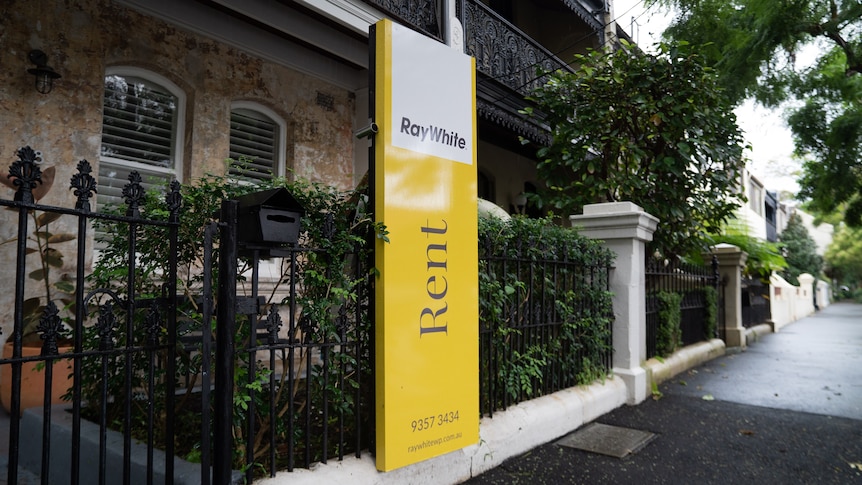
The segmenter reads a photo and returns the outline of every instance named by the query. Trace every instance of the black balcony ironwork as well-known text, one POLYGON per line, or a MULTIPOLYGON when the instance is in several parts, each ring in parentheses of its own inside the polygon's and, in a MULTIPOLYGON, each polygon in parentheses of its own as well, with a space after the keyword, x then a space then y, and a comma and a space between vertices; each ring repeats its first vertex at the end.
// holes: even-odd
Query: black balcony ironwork
POLYGON ((529 94, 534 88, 542 84, 544 78, 536 75, 540 71, 553 71, 561 69, 569 69, 567 65, 536 41, 483 4, 471 1, 465 4, 465 47, 466 53, 476 58, 477 70, 491 79, 500 83, 522 96, 529 94))
POLYGON ((366 0, 366 3, 370 4, 382 10, 396 19, 419 30, 429 36, 442 41, 442 34, 438 17, 437 0, 366 0))

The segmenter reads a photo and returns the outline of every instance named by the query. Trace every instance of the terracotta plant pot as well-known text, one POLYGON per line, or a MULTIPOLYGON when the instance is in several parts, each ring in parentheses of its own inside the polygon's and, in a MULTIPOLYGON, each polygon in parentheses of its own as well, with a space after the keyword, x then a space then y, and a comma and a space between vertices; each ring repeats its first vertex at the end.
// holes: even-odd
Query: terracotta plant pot
MULTIPOLYGON (((23 363, 21 377, 21 402, 20 411, 32 407, 43 406, 44 401, 45 369, 37 370, 38 361, 23 363)), ((70 375, 72 371, 72 363, 70 359, 58 360, 54 361, 52 380, 51 403, 58 404, 63 402, 62 397, 72 385, 72 379, 70 375)), ((11 413, 12 379, 12 366, 9 362, 0 366, 0 402, 7 413, 11 413)), ((22 346, 22 357, 34 357, 39 355, 42 347, 36 346, 22 346)), ((11 342, 7 342, 3 349, 3 359, 12 359, 13 347, 11 342)), ((60 354, 71 352, 73 347, 60 345, 59 350, 60 354)))

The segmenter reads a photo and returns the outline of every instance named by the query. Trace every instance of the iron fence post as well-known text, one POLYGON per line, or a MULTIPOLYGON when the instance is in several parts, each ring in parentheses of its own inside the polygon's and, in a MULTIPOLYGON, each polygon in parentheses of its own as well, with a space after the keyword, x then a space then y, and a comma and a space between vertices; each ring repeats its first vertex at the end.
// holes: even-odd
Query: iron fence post
POLYGON ((169 220, 170 224, 168 228, 169 244, 169 253, 166 304, 166 322, 169 341, 166 369, 167 376, 166 409, 172 410, 165 415, 165 423, 167 435, 165 446, 166 464, 165 469, 166 483, 173 484, 175 465, 174 459, 175 451, 175 408, 176 392, 175 383, 177 348, 179 341, 177 333, 177 280, 179 237, 179 214, 182 204, 182 199, 179 182, 175 178, 170 184, 170 188, 164 199, 169 210, 169 220))
MULTIPOLYGON (((20 419, 22 366, 21 360, 22 354, 22 338, 24 326, 23 311, 26 263, 26 249, 28 225, 28 210, 24 207, 18 206, 18 228, 13 330, 11 338, 13 343, 12 379, 10 421, 10 437, 7 472, 8 483, 17 483, 19 455, 20 419)), ((42 183, 41 170, 36 162, 42 162, 41 153, 33 150, 28 146, 17 150, 18 159, 10 167, 9 176, 14 179, 17 188, 13 199, 25 206, 34 204, 32 189, 42 183)))
POLYGON ((11 399, 10 408, 10 437, 8 458, 7 477, 8 483, 17 483, 18 475, 20 426, 22 364, 20 360, 22 356, 22 337, 24 325, 23 310, 26 263, 26 252, 28 213, 22 206, 19 210, 18 227, 15 294, 13 332, 11 338, 13 343, 11 399))
POLYGON ((235 316, 236 310, 237 242, 238 202, 234 200, 222 201, 220 219, 219 266, 215 379, 213 478, 213 485, 226 485, 230 483, 233 445, 231 432, 233 403, 235 316))
POLYGON ((203 263, 204 267, 202 305, 202 323, 201 330, 202 334, 201 353, 201 398, 202 408, 201 453, 201 482, 207 484, 211 483, 213 423, 211 421, 210 399, 212 395, 211 383, 212 355, 212 319, 214 308, 214 302, 212 292, 213 273, 212 268, 213 241, 219 224, 211 222, 205 226, 203 263))
MULTIPOLYGON (((75 270, 76 275, 75 286, 75 322, 73 334, 74 354, 80 354, 83 350, 83 335, 86 312, 84 299, 86 279, 85 271, 86 265, 86 252, 81 249, 86 247, 88 222, 91 211, 90 200, 94 195, 97 185, 96 180, 91 174, 92 168, 87 160, 79 160, 77 167, 77 171, 70 180, 70 187, 77 197, 75 207, 79 212, 78 219, 77 242, 78 247, 75 270)), ((76 356, 73 361, 72 416, 72 443, 80 442, 81 431, 82 385, 82 360, 76 356)), ((77 485, 81 482, 80 446, 70 446, 71 466, 70 475, 71 485, 77 485)))

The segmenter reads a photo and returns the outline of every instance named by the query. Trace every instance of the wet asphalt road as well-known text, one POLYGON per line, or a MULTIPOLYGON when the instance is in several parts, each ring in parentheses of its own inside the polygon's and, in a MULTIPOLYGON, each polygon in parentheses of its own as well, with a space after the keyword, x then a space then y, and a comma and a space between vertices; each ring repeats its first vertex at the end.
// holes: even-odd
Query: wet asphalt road
POLYGON ((734 352, 680 375, 660 386, 662 397, 634 406, 625 406, 596 420, 601 423, 654 432, 659 436, 637 453, 620 459, 573 449, 550 443, 537 448, 465 483, 470 484, 690 484, 862 484, 862 305, 839 303, 765 336, 741 352, 734 352))

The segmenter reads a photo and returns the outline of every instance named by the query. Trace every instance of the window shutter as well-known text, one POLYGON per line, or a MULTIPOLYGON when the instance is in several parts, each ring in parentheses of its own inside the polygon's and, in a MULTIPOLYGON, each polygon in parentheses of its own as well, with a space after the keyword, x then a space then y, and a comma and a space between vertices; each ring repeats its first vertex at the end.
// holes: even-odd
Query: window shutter
POLYGON ((176 121, 177 97, 158 86, 135 78, 110 75, 105 78, 102 143, 101 156, 170 169, 174 168, 173 153, 174 139, 176 131, 176 121))
POLYGON ((253 181, 271 180, 277 172, 276 162, 278 131, 278 125, 267 117, 259 113, 243 109, 238 109, 231 112, 229 157, 233 160, 229 170, 230 175, 242 180, 253 181))
MULTIPOLYGON (((129 182, 128 177, 133 170, 140 173, 144 190, 164 188, 167 182, 174 178, 177 165, 177 144, 176 139, 178 120, 181 116, 180 98, 161 85, 141 77, 108 73, 104 79, 102 133, 96 202, 101 212, 112 206, 117 207, 125 204, 122 194, 123 187, 129 182)), ((110 229, 100 228, 95 232, 96 249, 102 249, 110 229)))

